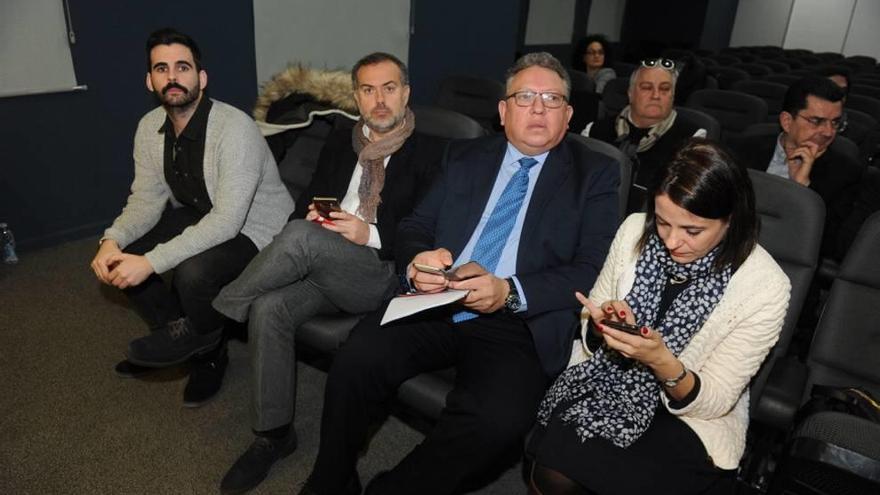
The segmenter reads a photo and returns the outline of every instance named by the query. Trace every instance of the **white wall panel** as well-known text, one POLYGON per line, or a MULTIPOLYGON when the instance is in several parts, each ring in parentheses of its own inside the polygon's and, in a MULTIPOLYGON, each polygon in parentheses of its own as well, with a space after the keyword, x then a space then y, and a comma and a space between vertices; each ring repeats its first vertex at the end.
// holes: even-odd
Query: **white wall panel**
POLYGON ((583 34, 604 34, 610 41, 619 41, 622 22, 626 5, 626 1, 620 0, 592 0, 588 20, 587 33, 583 34))
POLYGON ((743 46, 772 45, 781 46, 785 37, 789 17, 792 7, 793 0, 740 0, 731 36, 730 47, 743 46))
POLYGON ((792 11, 784 43, 784 48, 799 48, 812 50, 816 52, 841 52, 852 15, 855 0, 795 0, 792 11))
POLYGON ((0 0, 0 96, 8 96, 74 90, 77 85, 67 34, 62 2, 55 0, 0 0))
POLYGON ((855 55, 867 55, 880 59, 880 1, 874 0, 858 0, 844 47, 843 53, 848 56, 855 55))
POLYGON ((349 70, 354 63, 365 54, 376 51, 386 51, 408 62, 410 0, 254 0, 254 18, 257 77, 259 83, 263 83, 291 63, 304 63, 313 67, 349 70))
POLYGON ((525 45, 558 44, 567 44, 571 43, 575 4, 575 0, 543 0, 530 2, 526 30, 525 45))

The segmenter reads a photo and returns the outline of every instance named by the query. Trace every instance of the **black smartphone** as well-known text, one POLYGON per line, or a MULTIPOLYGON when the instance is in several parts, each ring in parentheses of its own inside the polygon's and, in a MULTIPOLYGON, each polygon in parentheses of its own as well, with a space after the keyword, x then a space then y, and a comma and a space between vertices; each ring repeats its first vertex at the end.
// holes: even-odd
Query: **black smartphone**
POLYGON ((331 220, 330 213, 334 211, 342 211, 337 198, 333 197, 313 197, 312 201, 315 206, 316 211, 318 212, 320 216, 326 219, 331 220))
POLYGON ((616 321, 608 319, 604 319, 600 322, 602 326, 607 326, 618 330, 623 331, 632 335, 637 335, 641 336, 641 327, 637 325, 634 325, 623 322, 616 321))

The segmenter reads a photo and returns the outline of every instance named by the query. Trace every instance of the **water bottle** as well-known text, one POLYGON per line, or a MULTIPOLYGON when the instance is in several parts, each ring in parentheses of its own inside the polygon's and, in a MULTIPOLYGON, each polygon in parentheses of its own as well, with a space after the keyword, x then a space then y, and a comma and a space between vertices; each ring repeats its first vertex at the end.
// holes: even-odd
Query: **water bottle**
POLYGON ((7 264, 13 264, 18 262, 18 258, 15 251, 15 242, 13 234, 6 223, 0 223, 0 247, 2 247, 2 261, 7 264))

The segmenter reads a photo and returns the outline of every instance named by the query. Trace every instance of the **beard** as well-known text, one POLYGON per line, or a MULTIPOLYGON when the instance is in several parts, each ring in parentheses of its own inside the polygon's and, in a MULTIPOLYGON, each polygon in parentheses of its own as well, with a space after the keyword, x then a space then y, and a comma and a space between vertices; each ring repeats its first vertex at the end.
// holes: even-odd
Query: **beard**
POLYGON ((190 106, 199 99, 201 89, 198 84, 192 88, 188 88, 175 82, 170 82, 163 89, 154 91, 154 93, 162 105, 167 108, 184 109, 190 106), (167 94, 170 89, 180 89, 182 93, 171 95, 167 94))
POLYGON ((365 125, 372 130, 379 133, 385 133, 397 127, 405 118, 405 111, 401 111, 400 113, 391 115, 383 118, 376 118, 369 115, 363 116, 365 125))

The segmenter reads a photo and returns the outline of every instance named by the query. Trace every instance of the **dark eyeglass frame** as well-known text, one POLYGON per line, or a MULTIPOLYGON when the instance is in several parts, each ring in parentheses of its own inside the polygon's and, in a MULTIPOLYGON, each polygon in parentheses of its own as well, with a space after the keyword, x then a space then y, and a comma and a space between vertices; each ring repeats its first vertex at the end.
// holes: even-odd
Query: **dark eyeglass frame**
POLYGON ((647 59, 643 59, 640 63, 642 67, 647 68, 661 68, 671 72, 676 70, 676 65, 674 61, 670 59, 659 57, 661 58, 647 59))
POLYGON ((817 128, 824 127, 827 122, 833 130, 838 133, 843 132, 847 127, 847 120, 845 112, 837 119, 829 119, 821 117, 812 116, 808 117, 798 112, 795 116, 801 118, 810 124, 812 127, 817 128))
POLYGON ((529 107, 533 105, 536 100, 536 98, 540 96, 543 105, 548 108, 555 109, 563 107, 568 102, 568 98, 562 94, 554 92, 539 92, 528 90, 520 90, 506 96, 505 99, 513 98, 516 105, 520 107, 529 107), (547 98, 558 97, 558 104, 554 101, 547 98), (521 97, 527 99, 528 101, 520 101, 521 97))

